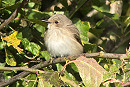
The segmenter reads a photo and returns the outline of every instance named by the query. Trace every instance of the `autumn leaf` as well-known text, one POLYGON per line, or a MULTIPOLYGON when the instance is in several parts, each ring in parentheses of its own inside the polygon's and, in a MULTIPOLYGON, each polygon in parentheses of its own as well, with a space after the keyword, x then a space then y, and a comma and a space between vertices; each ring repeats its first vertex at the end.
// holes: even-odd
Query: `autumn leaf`
POLYGON ((94 58, 87 58, 82 56, 80 57, 75 60, 68 62, 65 66, 69 64, 69 63, 73 63, 77 66, 80 76, 81 77, 83 82, 85 86, 86 87, 99 87, 101 83, 102 81, 103 83, 103 77, 104 73, 108 72, 101 66, 100 66, 94 58))
POLYGON ((17 50, 19 53, 20 54, 22 53, 20 52, 24 50, 17 46, 20 44, 21 40, 20 40, 15 36, 19 33, 16 31, 10 35, 5 37, 1 37, 1 39, 7 41, 7 45, 9 46, 12 45, 16 50, 17 48, 17 50))

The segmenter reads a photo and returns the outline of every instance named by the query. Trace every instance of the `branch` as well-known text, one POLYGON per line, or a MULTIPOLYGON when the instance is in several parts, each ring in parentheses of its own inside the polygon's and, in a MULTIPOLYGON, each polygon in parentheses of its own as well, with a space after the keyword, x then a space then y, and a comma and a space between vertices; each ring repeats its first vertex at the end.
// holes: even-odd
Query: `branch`
MULTIPOLYGON (((86 16, 89 17, 91 17, 99 12, 100 11, 98 11, 94 9, 93 10, 89 12, 86 16)), ((111 3, 107 0, 105 1, 107 6, 108 5, 111 3)))
POLYGON ((129 82, 122 84, 122 86, 130 86, 130 80, 129 82))
POLYGON ((42 73, 46 73, 46 71, 44 71, 36 69, 24 67, 0 67, 0 71, 28 71, 34 73, 38 73, 36 72, 42 73))
POLYGON ((17 14, 20 9, 27 4, 28 0, 23 0, 19 7, 13 12, 11 16, 0 25, 0 30, 4 27, 8 25, 11 21, 13 21, 17 14))
POLYGON ((125 42, 130 40, 130 36, 128 36, 124 38, 121 38, 121 41, 110 51, 113 52, 118 49, 121 45, 125 43, 125 42))
POLYGON ((98 11, 94 9, 93 10, 89 12, 86 16, 89 17, 91 17, 97 13, 98 13, 98 11))
MULTIPOLYGON (((52 64, 58 64, 56 63, 66 62, 66 60, 73 60, 81 56, 84 56, 88 58, 93 58, 91 57, 96 58, 103 58, 116 59, 120 59, 124 57, 129 60, 130 58, 128 58, 126 54, 121 54, 107 53, 103 53, 97 52, 99 53, 84 53, 77 55, 65 57, 61 57, 53 59, 52 61, 52 59, 45 61, 42 62, 38 64, 31 67, 31 68, 36 69, 45 67, 52 64)), ((28 75, 29 74, 31 73, 29 72, 25 71, 21 73, 15 76, 14 76, 11 78, 2 82, 0 82, 0 87, 6 86, 18 80, 20 80, 20 78, 22 78, 28 75)))

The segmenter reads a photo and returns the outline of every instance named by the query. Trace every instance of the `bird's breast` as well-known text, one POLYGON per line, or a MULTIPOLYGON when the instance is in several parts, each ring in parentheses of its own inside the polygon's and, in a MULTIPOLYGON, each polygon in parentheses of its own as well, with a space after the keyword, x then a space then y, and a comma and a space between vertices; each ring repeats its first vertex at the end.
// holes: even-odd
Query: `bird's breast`
POLYGON ((61 29, 48 29, 48 32, 47 30, 46 35, 44 39, 45 39, 45 44, 47 48, 47 49, 53 57, 59 56, 63 56, 72 55, 78 53, 82 53, 82 47, 74 38, 72 34, 68 31, 64 29, 65 30, 61 29))

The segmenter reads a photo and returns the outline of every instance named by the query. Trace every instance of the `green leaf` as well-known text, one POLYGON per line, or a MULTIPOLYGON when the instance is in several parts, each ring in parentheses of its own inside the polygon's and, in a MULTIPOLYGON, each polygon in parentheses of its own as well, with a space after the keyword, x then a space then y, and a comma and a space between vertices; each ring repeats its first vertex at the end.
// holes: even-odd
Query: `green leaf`
MULTIPOLYGON (((109 80, 113 78, 115 78, 117 72, 118 73, 119 72, 119 68, 117 67, 118 63, 117 66, 114 61, 114 64, 110 66, 109 71, 109 72, 104 73, 103 80, 105 81, 109 80)), ((118 62, 119 62, 119 61, 118 60, 118 62)))
POLYGON ((118 14, 113 14, 112 20, 113 19, 114 20, 118 20, 119 23, 119 18, 118 14))
POLYGON ((16 0, 10 0, 12 1, 8 0, 7 0, 2 1, 6 4, 11 5, 15 4, 16 0))
POLYGON ((16 66, 16 61, 14 57, 10 51, 6 49, 6 63, 11 66, 16 66))
POLYGON ((73 19, 73 21, 77 28, 79 29, 80 33, 81 40, 83 44, 85 44, 89 41, 88 40, 87 34, 90 28, 90 23, 88 22, 84 22, 84 23, 80 21, 82 20, 79 19, 73 19))
POLYGON ((100 24, 104 22, 104 19, 101 20, 96 23, 96 26, 102 25, 100 24))
POLYGON ((114 74, 110 72, 106 72, 108 73, 104 73, 103 77, 103 81, 106 81, 111 79, 115 77, 115 74, 114 74))
POLYGON ((92 6, 93 8, 99 11, 104 12, 108 12, 109 14, 109 9, 110 11, 109 6, 110 5, 104 5, 100 7, 94 6, 92 6))
POLYGON ((43 57, 47 60, 51 59, 51 57, 49 53, 47 52, 49 51, 42 51, 40 52, 41 56, 42 57, 43 57))
MULTIPOLYGON (((44 37, 44 33, 46 29, 45 28, 45 27, 38 24, 35 24, 34 27, 35 27, 37 31, 41 33, 41 37, 44 37)), ((35 34, 37 33, 35 32, 34 32, 35 34)))
POLYGON ((113 63, 114 64, 115 64, 118 69, 121 67, 121 61, 117 59, 112 59, 113 63))
POLYGON ((14 4, 15 3, 13 2, 15 1, 11 0, 12 2, 11 3, 13 4, 10 4, 10 2, 11 1, 9 0, 9 4, 7 1, 2 0, 3 3, 5 3, 1 5, 3 5, 3 8, 0 8, 0 10, 3 10, 8 9, 6 10, 14 11, 14 9, 16 9, 19 5, 21 2, 19 0, 18 2, 14 4))
MULTIPOLYGON (((25 77, 26 80, 23 79, 22 85, 23 87, 33 87, 34 86, 34 87, 37 87, 35 86, 36 85, 36 78, 38 78, 36 77, 36 74, 30 74, 28 76, 25 77), (28 80, 26 81, 26 80, 28 80)), ((21 80, 22 80, 22 79, 21 80)))
POLYGON ((26 19, 29 21, 40 25, 46 27, 47 25, 47 23, 40 21, 42 20, 32 19, 26 19))
POLYGON ((33 8, 35 5, 35 3, 33 2, 29 2, 28 4, 29 8, 33 8))
POLYGON ((38 87, 52 87, 54 86, 47 81, 44 80, 46 79, 43 79, 39 78, 38 85, 38 87))
POLYGON ((7 43, 0 42, 0 50, 2 50, 6 44, 7 43))
MULTIPOLYGON (((68 82, 66 82, 66 80, 68 81, 68 80, 74 81, 74 84, 78 84, 78 82, 73 74, 75 74, 78 73, 78 70, 77 67, 75 67, 75 64, 71 64, 71 67, 67 67, 68 69, 65 69, 65 71, 64 71, 64 77, 63 78, 66 79, 66 80, 62 80, 63 82, 68 83, 68 85, 71 85, 70 83, 72 82, 69 82, 69 83, 68 82), (73 72, 73 70, 75 70, 76 71, 76 73, 73 72), (72 70, 72 69, 74 69, 72 70), (72 73, 74 73, 72 74, 72 73), (72 68, 71 68, 72 67, 72 68)), ((58 71, 61 72, 62 69, 63 69, 63 65, 60 64, 56 64, 57 68, 58 71)), ((79 79, 79 78, 77 77, 79 79)))
POLYGON ((88 53, 96 52, 97 48, 97 45, 96 44, 86 43, 88 44, 84 44, 84 51, 88 53))
POLYGON ((102 81, 103 83, 103 73, 104 73, 107 71, 97 63, 95 59, 91 58, 87 58, 82 56, 82 57, 77 58, 74 62, 77 67, 81 78, 82 78, 83 82, 86 87, 99 87, 101 83, 102 81))
POLYGON ((92 27, 89 31, 97 37, 99 37, 99 35, 105 30, 103 29, 99 29, 93 28, 92 30, 92 27))
POLYGON ((54 13, 52 12, 42 12, 35 9, 24 9, 24 11, 28 14, 26 15, 27 19, 35 19, 33 18, 37 19, 41 19, 46 16, 48 15, 52 15, 54 13))
POLYGON ((16 37, 21 40, 24 38, 28 38, 26 39, 31 40, 33 39, 32 30, 31 28, 27 26, 28 27, 20 28, 19 28, 18 32, 19 30, 19 32, 16 37))
POLYGON ((21 40, 22 40, 22 32, 18 33, 16 37, 21 40))
POLYGON ((116 65, 117 64, 113 64, 110 68, 111 73, 117 73, 119 69, 116 65))
POLYGON ((30 43, 28 39, 24 38, 23 40, 22 38, 22 44, 23 44, 25 49, 27 50, 27 47, 30 43))
POLYGON ((28 51, 29 51, 33 54, 37 56, 39 55, 41 47, 33 42, 29 42, 25 37, 22 41, 22 45, 23 44, 25 49, 28 51))
POLYGON ((29 47, 28 45, 28 50, 30 50, 30 52, 31 52, 35 55, 39 55, 39 54, 41 47, 39 45, 32 42, 31 42, 29 47), (30 47, 31 47, 31 48, 30 49, 30 47))
POLYGON ((7 63, 0 63, 0 67, 4 67, 6 64, 7 63))
POLYGON ((68 84, 67 87, 81 87, 77 84, 72 80, 67 79, 65 76, 62 76, 60 77, 63 82, 68 84))
MULTIPOLYGON (((52 84, 57 87, 60 87, 61 83, 61 80, 60 80, 58 72, 47 72, 49 73, 44 73, 43 75, 43 73, 38 75, 38 78, 43 79, 45 81, 50 83, 51 84, 52 84)), ((43 82, 43 84, 44 84, 44 83, 43 82)))

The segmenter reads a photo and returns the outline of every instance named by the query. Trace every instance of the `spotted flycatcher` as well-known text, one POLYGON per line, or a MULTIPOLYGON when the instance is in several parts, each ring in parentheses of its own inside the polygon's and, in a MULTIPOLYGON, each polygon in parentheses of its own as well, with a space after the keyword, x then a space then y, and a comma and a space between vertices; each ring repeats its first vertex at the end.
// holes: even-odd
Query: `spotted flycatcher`
POLYGON ((79 54, 83 52, 83 48, 80 37, 79 31, 76 27, 73 23, 71 23, 73 22, 64 15, 60 14, 56 14, 54 15, 47 20, 49 21, 45 21, 48 23, 48 29, 45 33, 44 39, 45 43, 46 46, 48 51, 52 57, 61 57, 66 56, 79 54))

